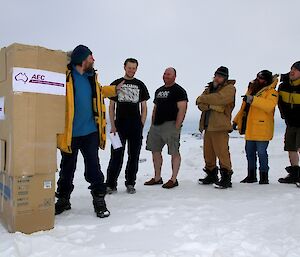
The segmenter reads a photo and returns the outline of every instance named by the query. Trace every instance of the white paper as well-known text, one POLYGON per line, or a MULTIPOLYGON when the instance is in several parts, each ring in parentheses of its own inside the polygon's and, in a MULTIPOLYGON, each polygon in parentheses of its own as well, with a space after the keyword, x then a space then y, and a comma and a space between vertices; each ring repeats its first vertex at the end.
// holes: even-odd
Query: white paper
POLYGON ((26 92, 37 93, 57 95, 66 95, 66 75, 62 73, 52 72, 43 70, 33 69, 26 68, 14 67, 12 72, 13 90, 15 92, 26 92))
POLYGON ((122 147, 122 144, 118 133, 117 132, 115 133, 110 133, 110 137, 111 143, 113 147, 113 149, 117 149, 122 147))
POLYGON ((0 120, 5 120, 5 107, 4 109, 5 105, 5 99, 4 97, 0 97, 0 120))

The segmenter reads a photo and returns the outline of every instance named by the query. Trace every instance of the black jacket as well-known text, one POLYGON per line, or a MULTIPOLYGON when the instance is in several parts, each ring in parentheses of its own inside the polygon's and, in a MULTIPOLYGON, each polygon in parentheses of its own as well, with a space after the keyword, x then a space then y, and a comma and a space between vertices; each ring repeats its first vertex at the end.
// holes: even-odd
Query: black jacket
POLYGON ((281 115, 281 117, 286 120, 285 121, 287 126, 296 127, 300 127, 300 79, 292 82, 289 78, 289 73, 287 74, 283 74, 281 77, 281 83, 279 86, 279 98, 278 105, 281 115))

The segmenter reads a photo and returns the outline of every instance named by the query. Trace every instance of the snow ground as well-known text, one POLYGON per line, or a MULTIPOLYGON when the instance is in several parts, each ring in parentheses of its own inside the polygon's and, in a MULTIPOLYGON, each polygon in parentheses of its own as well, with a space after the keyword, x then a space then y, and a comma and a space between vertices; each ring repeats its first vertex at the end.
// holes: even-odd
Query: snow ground
MULTIPOLYGON (((300 196, 300 190, 293 185, 281 185, 276 180, 285 174, 284 167, 288 165, 287 155, 283 151, 283 142, 282 135, 277 136, 271 143, 269 148, 270 162, 270 185, 246 185, 238 183, 246 174, 246 160, 244 152, 244 139, 237 137, 231 138, 230 144, 234 169, 233 182, 233 188, 226 190, 215 189, 211 186, 198 185, 197 180, 203 175, 202 141, 190 135, 182 135, 182 165, 179 177, 179 187, 171 190, 163 189, 159 186, 147 187, 142 184, 153 175, 151 155, 148 151, 142 150, 141 159, 147 159, 140 166, 135 195, 129 195, 125 192, 124 179, 124 171, 121 175, 117 194, 107 196, 107 203, 112 215, 106 219, 96 218, 93 212, 91 196, 87 188, 88 186, 83 177, 83 162, 80 156, 75 181, 75 189, 72 196, 72 210, 64 213, 56 217, 55 228, 49 231, 26 235, 20 233, 10 234, 0 225, 0 257, 44 257, 61 256, 80 257, 84 256, 157 257, 177 256, 230 257, 300 257, 300 206, 297 202, 300 196)), ((171 173, 169 156, 164 151, 163 179, 167 181, 171 173)), ((109 148, 100 154, 101 164, 105 173, 109 158, 109 148)))

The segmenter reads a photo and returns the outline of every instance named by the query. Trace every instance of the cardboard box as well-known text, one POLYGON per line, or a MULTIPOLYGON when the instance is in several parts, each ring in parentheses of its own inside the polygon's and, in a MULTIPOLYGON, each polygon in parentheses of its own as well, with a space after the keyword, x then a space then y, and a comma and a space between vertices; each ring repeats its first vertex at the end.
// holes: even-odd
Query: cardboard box
POLYGON ((42 47, 14 44, 6 48, 2 48, 0 53, 0 138, 6 146, 6 172, 11 176, 28 176, 38 174, 47 174, 55 172, 57 167, 56 150, 57 145, 56 140, 56 134, 64 132, 65 120, 65 96, 66 92, 65 83, 65 73, 67 61, 66 52, 50 50, 42 47))
POLYGON ((48 230, 54 227, 54 216, 55 178, 55 174, 49 174, 29 176, 13 177, 10 176, 6 173, 2 172, 0 175, 0 216, 3 224, 7 229, 10 232, 20 231, 27 234, 43 230, 48 230))
POLYGON ((57 168, 57 134, 63 133, 65 125, 66 79, 65 73, 67 62, 66 52, 52 50, 41 47, 15 44, 1 49, 0 54, 0 216, 5 227, 11 232, 19 231, 25 233, 29 233, 54 228, 54 208, 55 172, 57 168))

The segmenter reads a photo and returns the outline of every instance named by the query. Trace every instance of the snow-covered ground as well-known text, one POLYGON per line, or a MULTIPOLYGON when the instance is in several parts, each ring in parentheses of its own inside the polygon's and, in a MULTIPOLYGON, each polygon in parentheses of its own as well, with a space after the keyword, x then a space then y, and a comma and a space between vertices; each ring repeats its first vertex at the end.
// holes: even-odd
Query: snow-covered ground
MULTIPOLYGON (((285 174, 284 167, 288 165, 287 155, 283 151, 283 142, 282 135, 276 136, 269 146, 270 164, 270 185, 246 184, 238 183, 246 174, 246 160, 244 150, 244 139, 237 137, 231 138, 230 143, 234 169, 233 182, 233 188, 226 190, 215 189, 211 186, 204 186, 197 183, 198 178, 204 175, 202 171, 203 165, 202 141, 190 135, 182 135, 182 165, 179 177, 179 187, 171 190, 163 189, 159 186, 147 187, 142 184, 153 176, 151 154, 143 149, 140 159, 147 159, 140 166, 135 195, 128 195, 125 190, 124 181, 124 171, 121 175, 117 194, 107 196, 107 203, 112 215, 106 219, 100 219, 95 217, 92 206, 92 199, 83 176, 83 161, 80 156, 75 182, 75 189, 72 196, 72 209, 56 217, 55 228, 49 231, 26 235, 20 233, 10 234, 0 225, 0 257, 25 257, 92 256, 165 257, 169 256, 238 257, 284 257, 300 257, 300 206, 298 202, 300 197, 300 190, 293 185, 281 185, 276 180, 285 174)), ((163 178, 166 182, 171 173, 169 156, 164 152, 163 178)), ((100 153, 102 169, 106 172, 109 156, 109 149, 100 153)))

